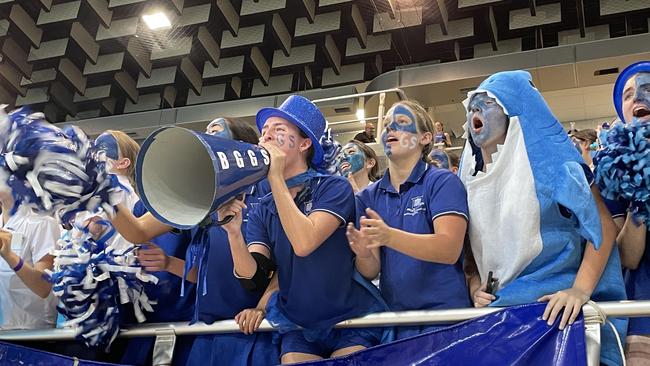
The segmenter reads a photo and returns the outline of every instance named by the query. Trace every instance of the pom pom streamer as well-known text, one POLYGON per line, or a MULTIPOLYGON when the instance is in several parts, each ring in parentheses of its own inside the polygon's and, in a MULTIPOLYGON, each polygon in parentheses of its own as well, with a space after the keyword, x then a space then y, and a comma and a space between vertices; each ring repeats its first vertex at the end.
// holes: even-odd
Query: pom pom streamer
POLYGON ((595 175, 602 194, 608 199, 630 201, 629 210, 636 219, 647 222, 650 211, 650 129, 650 125, 634 122, 630 124, 616 124, 609 131, 604 149, 598 152, 594 160, 596 167, 595 175))
POLYGON ((313 168, 320 173, 325 174, 332 175, 336 173, 336 160, 342 148, 339 142, 338 142, 332 137, 330 128, 327 128, 324 133, 320 140, 320 143, 323 149, 323 161, 317 166, 313 168))
POLYGON ((77 337, 90 347, 104 347, 108 349, 118 334, 122 317, 120 305, 129 303, 133 304, 137 320, 142 323, 145 319, 142 309, 152 313, 155 301, 150 300, 145 292, 145 283, 158 283, 157 277, 147 273, 141 268, 135 255, 136 246, 130 245, 126 247, 117 241, 107 245, 107 239, 111 238, 115 232, 110 223, 103 221, 96 222, 110 229, 99 240, 94 240, 87 228, 76 227, 81 234, 74 238, 59 241, 59 249, 54 251, 54 270, 48 273, 49 279, 53 284, 53 292, 60 299, 58 310, 67 320, 63 326, 76 326, 77 337))
POLYGON ((102 154, 94 150, 92 142, 81 129, 74 127, 59 128, 46 122, 42 113, 32 113, 26 108, 20 108, 7 115, 0 108, 0 189, 5 190, 10 189, 15 200, 14 211, 23 203, 41 214, 57 216, 65 223, 72 222, 76 213, 83 211, 94 212, 101 208, 112 214, 112 203, 118 203, 123 193, 116 176, 106 173, 105 159, 102 154))

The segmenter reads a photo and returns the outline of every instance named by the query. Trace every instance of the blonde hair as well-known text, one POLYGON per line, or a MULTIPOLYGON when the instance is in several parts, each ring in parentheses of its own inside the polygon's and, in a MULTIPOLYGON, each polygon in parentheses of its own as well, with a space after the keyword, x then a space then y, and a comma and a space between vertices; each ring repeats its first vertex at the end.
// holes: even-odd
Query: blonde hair
MULTIPOLYGON (((430 164, 434 162, 429 155, 432 149, 433 145, 434 124, 431 117, 420 103, 414 100, 402 100, 394 103, 388 111, 390 112, 393 109, 398 105, 402 105, 408 108, 414 112, 416 119, 417 127, 421 134, 428 132, 432 134, 431 142, 422 148, 422 160, 430 164)), ((389 116, 387 112, 385 119, 389 116)))
POLYGON ((129 180, 133 187, 135 187, 135 166, 138 154, 140 150, 140 145, 134 140, 125 133, 121 131, 113 130, 108 130, 104 133, 109 133, 116 139, 119 149, 120 158, 126 158, 130 160, 130 164, 128 168, 126 168, 126 173, 125 175, 129 180))

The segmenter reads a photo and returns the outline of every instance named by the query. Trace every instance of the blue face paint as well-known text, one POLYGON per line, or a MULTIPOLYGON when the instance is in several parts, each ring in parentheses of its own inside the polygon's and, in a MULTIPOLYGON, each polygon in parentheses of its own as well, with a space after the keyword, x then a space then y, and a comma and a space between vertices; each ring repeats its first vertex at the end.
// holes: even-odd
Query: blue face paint
POLYGON ((650 73, 644 73, 639 73, 635 75, 636 89, 634 94, 633 115, 635 120, 645 123, 650 122, 650 73))
MULTIPOLYGON (((385 127, 383 134, 382 132, 381 140, 384 147, 384 151, 387 156, 392 155, 392 146, 387 144, 388 136, 388 132, 400 132, 414 135, 418 135, 417 124, 417 118, 411 109, 403 105, 399 104, 390 109, 386 116, 385 127)), ((413 139, 413 136, 406 136, 402 135, 399 139, 400 144, 413 148, 417 145, 417 139, 413 139), (409 143, 415 140, 415 146, 411 143, 409 143)))
POLYGON ((445 169, 449 169, 449 158, 448 156, 443 150, 439 149, 433 149, 429 155, 429 157, 433 160, 438 163, 439 167, 445 169))
POLYGON ((341 152, 338 157, 337 165, 337 169, 341 175, 346 177, 359 171, 363 169, 365 161, 365 156, 363 152, 358 146, 352 143, 347 143, 343 148, 341 152))
POLYGON ((391 120, 389 124, 385 127, 393 131, 399 131, 417 134, 416 118, 412 111, 407 107, 402 105, 398 105, 394 107, 392 112, 390 116, 391 120))
POLYGON ((109 133, 104 133, 96 138, 95 143, 95 150, 103 153, 107 157, 113 160, 119 160, 119 146, 117 141, 113 135, 109 133))
POLYGON ((231 131, 225 119, 219 118, 214 120, 208 125, 206 129, 206 133, 215 136, 223 138, 232 140, 233 139, 231 131))
POLYGON ((478 147, 482 147, 506 135, 508 125, 508 120, 501 106, 499 106, 495 99, 490 97, 485 93, 478 93, 473 96, 468 106, 467 121, 469 130, 474 142, 478 147))

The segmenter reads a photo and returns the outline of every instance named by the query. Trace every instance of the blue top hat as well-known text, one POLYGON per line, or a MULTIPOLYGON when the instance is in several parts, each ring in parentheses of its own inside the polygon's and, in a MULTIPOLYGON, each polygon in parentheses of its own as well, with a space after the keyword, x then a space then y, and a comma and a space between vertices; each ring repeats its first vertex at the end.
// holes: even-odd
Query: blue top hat
POLYGON ((325 130, 326 124, 325 118, 316 105, 309 100, 299 95, 291 95, 277 108, 264 108, 259 111, 256 116, 256 123, 259 130, 261 131, 266 121, 272 117, 280 117, 292 123, 308 136, 312 142, 314 149, 314 155, 311 162, 315 165, 321 164, 323 157, 323 149, 320 143, 320 140, 325 130))
POLYGON ((622 106, 623 102, 622 98, 623 96, 624 87, 628 79, 637 73, 642 72, 650 72, 650 61, 642 61, 630 65, 623 70, 619 75, 615 83, 613 94, 614 103, 617 113, 619 117, 623 123, 627 123, 631 121, 625 121, 624 119, 622 106))

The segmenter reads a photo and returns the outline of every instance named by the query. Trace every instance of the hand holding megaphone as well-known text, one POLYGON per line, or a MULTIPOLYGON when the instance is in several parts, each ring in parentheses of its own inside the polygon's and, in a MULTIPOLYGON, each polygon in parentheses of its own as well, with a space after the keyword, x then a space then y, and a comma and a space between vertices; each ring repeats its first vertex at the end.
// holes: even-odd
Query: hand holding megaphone
POLYGON ((222 226, 226 232, 231 233, 240 231, 243 219, 243 209, 247 208, 246 204, 244 203, 245 195, 241 195, 224 204, 217 209, 217 225, 222 226))

